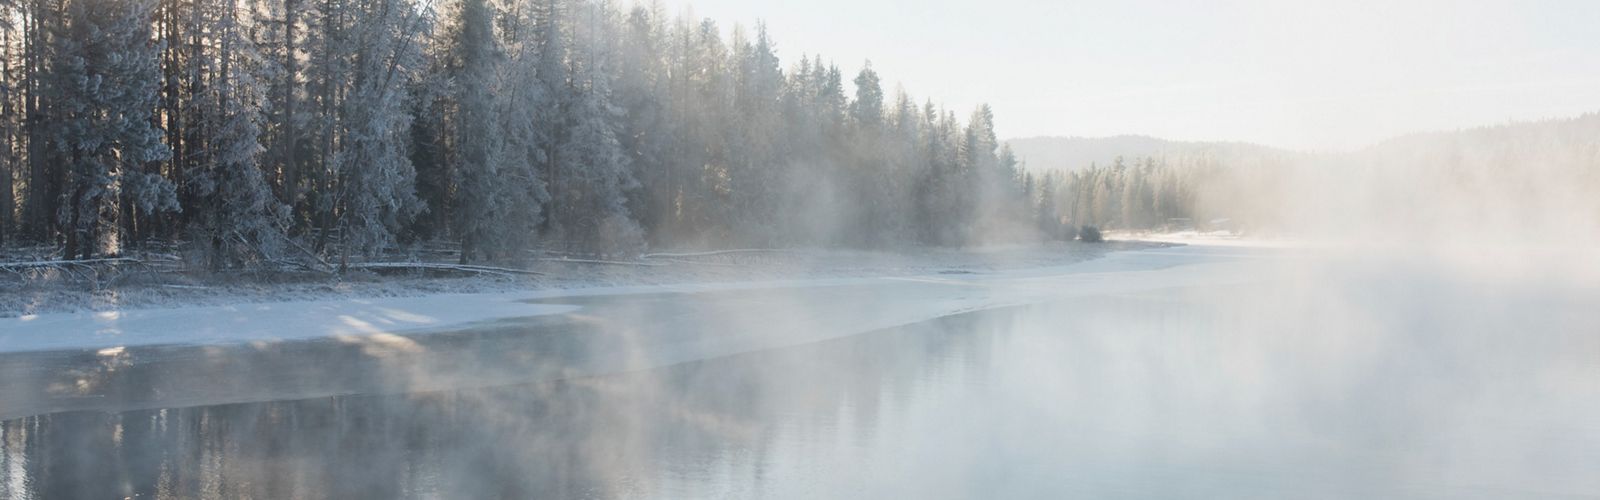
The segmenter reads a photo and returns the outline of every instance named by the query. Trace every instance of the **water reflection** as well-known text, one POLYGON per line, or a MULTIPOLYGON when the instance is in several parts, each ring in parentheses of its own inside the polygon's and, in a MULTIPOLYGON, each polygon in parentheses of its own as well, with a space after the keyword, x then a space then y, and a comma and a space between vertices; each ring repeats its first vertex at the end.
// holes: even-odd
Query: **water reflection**
POLYGON ((950 351, 969 357, 982 353, 969 333, 982 318, 967 316, 914 326, 871 336, 623 375, 481 389, 386 396, 362 396, 117 413, 59 413, 4 422, 5 451, 0 470, 13 471, 0 486, 0 497, 13 498, 394 498, 398 497, 495 498, 582 498, 661 494, 657 474, 726 456, 758 456, 779 428, 796 423, 783 417, 803 417, 822 426, 839 417, 870 428, 882 398, 908 394, 919 379, 950 367, 950 351))
POLYGON ((1341 273, 1299 277, 1268 285, 1175 290, 1086 299, 964 315, 868 335, 631 373, 489 388, 111 413, 73 412, 22 418, 1 424, 0 498, 628 498, 632 497, 935 498, 1187 497, 1218 498, 1483 497, 1582 497, 1600 494, 1600 328, 1590 291, 1471 286, 1423 275, 1341 273))

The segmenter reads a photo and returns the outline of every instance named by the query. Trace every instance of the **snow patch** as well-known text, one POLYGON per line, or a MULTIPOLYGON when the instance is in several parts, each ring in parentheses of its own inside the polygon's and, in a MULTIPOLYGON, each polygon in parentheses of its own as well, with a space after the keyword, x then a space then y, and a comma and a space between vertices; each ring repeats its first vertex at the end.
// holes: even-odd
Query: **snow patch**
POLYGON ((18 352, 81 349, 102 349, 171 344, 214 344, 364 337, 399 334, 506 318, 559 314, 577 310, 576 306, 519 303, 527 294, 466 294, 399 298, 288 302, 207 307, 35 315, 0 319, 0 352, 18 352))

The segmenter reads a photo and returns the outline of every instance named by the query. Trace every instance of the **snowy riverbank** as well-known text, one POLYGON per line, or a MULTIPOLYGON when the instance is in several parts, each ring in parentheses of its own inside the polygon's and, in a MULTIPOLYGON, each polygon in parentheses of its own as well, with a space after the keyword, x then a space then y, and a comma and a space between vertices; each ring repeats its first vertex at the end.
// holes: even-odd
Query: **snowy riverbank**
POLYGON ((4 281, 11 276, 0 276, 0 318, 69 312, 121 312, 140 309, 176 308, 298 301, 418 297, 443 294, 488 293, 623 286, 766 281, 798 279, 903 276, 948 273, 974 273, 1056 266, 1098 258, 1112 252, 1164 246, 1170 243, 1135 241, 1115 241, 1097 245, 1062 243, 970 249, 927 249, 905 252, 810 250, 719 254, 692 257, 651 259, 648 263, 539 260, 528 267, 529 275, 504 276, 444 277, 415 274, 382 276, 372 273, 355 273, 329 278, 285 278, 215 277, 171 275, 157 281, 89 290, 80 284, 4 281))
POLYGON ((342 298, 156 309, 42 314, 0 319, 0 375, 19 383, 0 388, 0 416, 77 409, 115 409, 300 398, 351 393, 409 391, 517 381, 558 379, 635 370, 823 341, 977 311, 1079 298, 1132 296, 1162 289, 1232 285, 1260 279, 1261 259, 1280 257, 1276 252, 1216 246, 1144 247, 1089 260, 1037 266, 930 272, 918 275, 861 276, 617 286, 380 298, 342 298), (116 393, 127 384, 166 387, 156 392, 116 393))
MULTIPOLYGON (((499 319, 569 313, 576 308, 557 304, 530 304, 525 301, 561 297, 743 290, 868 284, 889 279, 930 279, 951 283, 1007 283, 1062 275, 1161 268, 1160 244, 1121 242, 1104 245, 1057 245, 998 248, 979 251, 931 251, 906 255, 866 252, 802 252, 757 256, 730 256, 698 262, 682 261, 662 266, 606 266, 542 263, 539 276, 455 279, 369 277, 366 281, 334 283, 265 284, 234 284, 212 287, 140 287, 92 294, 67 290, 13 290, 4 292, 10 304, 26 306, 0 321, 0 352, 122 348, 132 346, 182 344, 224 344, 321 338, 356 338, 439 329, 499 319), (1137 260, 1109 259, 1087 262, 1119 250, 1116 255, 1141 255, 1137 260), (24 312, 31 308, 54 312, 24 312), (86 310, 69 310, 81 303, 86 310)), ((907 319, 929 316, 918 310, 907 319)), ((986 305, 964 303, 958 309, 986 305)))

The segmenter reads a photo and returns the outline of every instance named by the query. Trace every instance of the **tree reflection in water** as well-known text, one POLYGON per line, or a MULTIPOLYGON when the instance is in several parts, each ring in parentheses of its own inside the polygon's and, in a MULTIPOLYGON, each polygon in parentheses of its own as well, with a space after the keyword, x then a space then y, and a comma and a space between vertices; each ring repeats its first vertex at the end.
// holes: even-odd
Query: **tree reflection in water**
POLYGON ((993 314, 962 316, 856 337, 634 373, 531 384, 382 396, 365 395, 116 413, 72 412, 22 418, 0 424, 5 439, 0 497, 35 498, 585 498, 663 494, 655 480, 676 464, 693 465, 729 456, 751 457, 744 467, 760 468, 762 450, 778 425, 793 425, 777 416, 815 415, 808 425, 829 426, 845 411, 854 424, 870 430, 883 397, 908 397, 923 373, 949 369, 956 356, 969 361, 981 352, 975 322, 995 322, 993 314))

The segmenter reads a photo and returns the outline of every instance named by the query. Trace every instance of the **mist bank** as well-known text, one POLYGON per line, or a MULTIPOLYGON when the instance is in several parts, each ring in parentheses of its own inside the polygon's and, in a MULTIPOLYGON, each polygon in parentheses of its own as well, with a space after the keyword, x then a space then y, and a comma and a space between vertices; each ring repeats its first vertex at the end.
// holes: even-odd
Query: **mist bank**
MULTIPOLYGON (((1030 187, 1041 227, 1088 225, 1135 231, 1223 231, 1261 237, 1289 237, 1331 245, 1428 248, 1478 252, 1593 248, 1600 240, 1600 131, 1600 113, 1575 118, 1511 124, 1456 131, 1403 136, 1355 152, 1319 154, 1262 151, 1256 154, 1185 153, 1148 157, 1131 157, 1072 171, 1059 170, 1032 175, 1030 187)), ((1589 264, 1582 257, 1573 264, 1589 264)))

